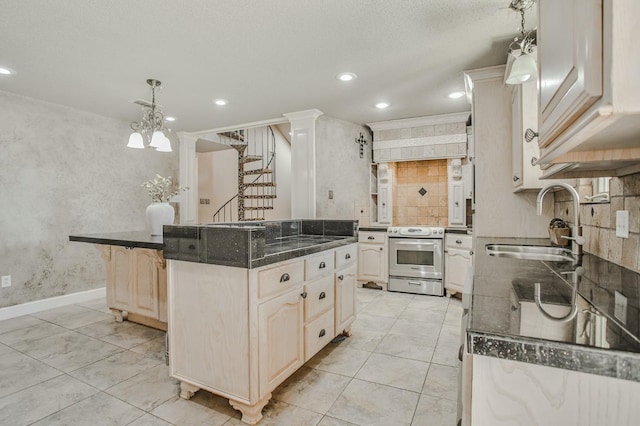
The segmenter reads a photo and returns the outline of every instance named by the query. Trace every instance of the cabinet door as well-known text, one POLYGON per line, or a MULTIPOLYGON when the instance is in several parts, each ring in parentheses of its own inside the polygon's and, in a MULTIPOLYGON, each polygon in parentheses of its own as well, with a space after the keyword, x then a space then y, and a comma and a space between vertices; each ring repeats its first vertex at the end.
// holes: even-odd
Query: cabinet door
POLYGON ((339 334, 351 324, 355 318, 357 308, 356 299, 356 266, 354 265, 335 273, 335 335, 339 334))
POLYGON ((139 314, 156 319, 158 319, 159 310, 158 277, 158 259, 153 250, 147 249, 134 248, 131 252, 133 265, 132 270, 133 274, 132 281, 132 296, 130 312, 139 314))
POLYGON ((445 257, 445 288, 454 290, 455 291, 462 291, 464 287, 464 283, 466 278, 468 269, 472 266, 472 256, 470 250, 448 248, 445 257))
POLYGON ((380 185, 378 189, 378 223, 385 224, 391 224, 392 222, 391 194, 390 186, 387 184, 383 185, 380 185))
POLYGON ((130 258, 131 249, 119 246, 111 246, 111 257, 109 263, 109 271, 107 283, 107 302, 109 307, 119 309, 125 311, 129 311, 130 307, 132 289, 131 286, 130 273, 131 269, 130 258))
POLYGON ((449 226, 464 226, 466 223, 466 207, 464 193, 464 184, 462 180, 458 181, 453 181, 449 183, 449 226))
POLYGON ((540 129, 540 147, 546 147, 569 125, 575 120, 602 95, 602 0, 542 0, 538 2, 539 23, 537 35, 539 80, 540 129))
POLYGON ((384 281, 385 264, 389 261, 385 257, 384 245, 378 244, 373 244, 359 243, 358 262, 358 280, 365 281, 384 281))
POLYGON ((299 288, 262 304, 258 305, 259 343, 259 395, 265 395, 273 390, 304 363, 304 348, 303 299, 301 294, 303 288, 299 288))

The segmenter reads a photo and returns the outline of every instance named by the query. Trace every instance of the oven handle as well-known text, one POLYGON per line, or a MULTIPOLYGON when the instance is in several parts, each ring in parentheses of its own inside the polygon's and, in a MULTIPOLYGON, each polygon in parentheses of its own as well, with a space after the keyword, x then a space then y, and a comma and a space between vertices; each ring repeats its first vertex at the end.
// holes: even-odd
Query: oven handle
POLYGON ((434 246, 437 244, 433 242, 405 242, 395 241, 391 243, 394 245, 407 245, 412 246, 421 245, 430 246, 434 246))

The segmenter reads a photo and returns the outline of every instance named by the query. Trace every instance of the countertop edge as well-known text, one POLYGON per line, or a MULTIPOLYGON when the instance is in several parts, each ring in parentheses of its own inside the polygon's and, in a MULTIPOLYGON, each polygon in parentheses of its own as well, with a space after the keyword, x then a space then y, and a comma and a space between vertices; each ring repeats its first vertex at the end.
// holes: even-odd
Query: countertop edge
POLYGON ((508 336, 494 334, 468 329, 467 333, 469 352, 474 355, 479 355, 528 363, 543 366, 563 369, 632 381, 640 382, 640 354, 628 352, 582 346, 581 345, 528 338, 521 336, 508 336))
POLYGON ((69 235, 69 241, 107 245, 119 246, 137 248, 142 248, 158 250, 163 250, 164 246, 162 242, 154 242, 148 241, 132 240, 117 238, 91 236, 87 235, 69 235))

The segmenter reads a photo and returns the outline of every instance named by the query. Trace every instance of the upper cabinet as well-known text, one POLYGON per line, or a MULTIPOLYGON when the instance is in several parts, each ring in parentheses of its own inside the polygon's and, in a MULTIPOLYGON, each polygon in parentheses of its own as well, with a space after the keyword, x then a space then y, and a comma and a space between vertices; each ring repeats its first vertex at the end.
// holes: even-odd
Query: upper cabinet
POLYGON ((620 176, 640 171, 640 49, 636 46, 640 35, 640 26, 637 22, 640 11, 640 0, 539 0, 538 5, 538 48, 539 144, 541 157, 538 163, 543 167, 543 178, 611 176, 620 176))

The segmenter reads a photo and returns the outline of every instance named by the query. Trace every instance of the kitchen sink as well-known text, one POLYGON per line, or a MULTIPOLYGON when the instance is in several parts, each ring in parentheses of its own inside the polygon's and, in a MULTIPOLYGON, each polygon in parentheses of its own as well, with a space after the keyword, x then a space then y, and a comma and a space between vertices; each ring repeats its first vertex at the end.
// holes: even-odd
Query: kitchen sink
POLYGON ((556 247, 507 244, 487 244, 486 247, 487 253, 491 256, 531 260, 554 261, 570 261, 574 260, 569 249, 556 247))

